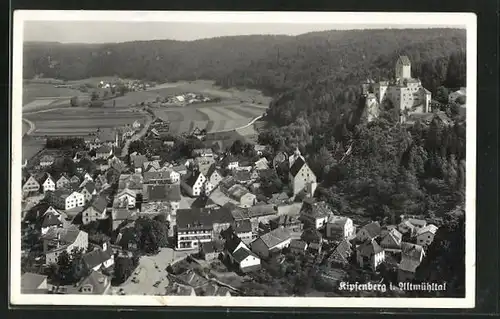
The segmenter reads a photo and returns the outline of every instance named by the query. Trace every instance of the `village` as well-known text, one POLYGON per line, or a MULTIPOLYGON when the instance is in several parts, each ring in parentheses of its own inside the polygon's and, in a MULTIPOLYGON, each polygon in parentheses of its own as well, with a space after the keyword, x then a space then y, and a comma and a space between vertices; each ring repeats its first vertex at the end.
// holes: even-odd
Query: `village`
MULTIPOLYGON (((326 202, 316 200, 317 178, 298 149, 291 154, 272 154, 267 145, 245 145, 245 150, 210 148, 193 149, 189 159, 180 161, 166 161, 150 151, 146 154, 122 152, 123 145, 140 130, 151 130, 137 122, 125 130, 115 130, 88 137, 63 150, 65 139, 60 138, 61 150, 55 146, 45 150, 23 169, 22 191, 23 195, 23 264, 22 293, 221 296, 256 295, 273 295, 273 276, 285 273, 292 275, 300 269, 322 286, 325 293, 337 292, 339 283, 346 280, 356 282, 411 282, 439 228, 439 221, 430 221, 420 216, 399 216, 393 220, 360 222, 355 216, 348 216, 334 210, 326 202), (273 192, 272 184, 284 182, 282 190, 273 192), (284 179, 276 173, 287 171, 284 179)), ((163 141, 165 148, 175 147, 175 141, 163 141)), ((145 139, 157 138, 156 134, 146 134, 145 139)), ((308 291, 296 291, 296 295, 308 294, 308 291)))

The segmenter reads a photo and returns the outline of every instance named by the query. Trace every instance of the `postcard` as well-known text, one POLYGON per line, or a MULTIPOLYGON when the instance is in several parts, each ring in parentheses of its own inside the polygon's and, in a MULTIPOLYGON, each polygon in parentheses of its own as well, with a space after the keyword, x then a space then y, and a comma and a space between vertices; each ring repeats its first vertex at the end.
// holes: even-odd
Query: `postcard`
POLYGON ((13 42, 10 296, 14 305, 65 305, 380 308, 473 308, 475 303, 476 55, 476 16, 472 13, 302 12, 244 12, 20 11, 14 13, 13 42))

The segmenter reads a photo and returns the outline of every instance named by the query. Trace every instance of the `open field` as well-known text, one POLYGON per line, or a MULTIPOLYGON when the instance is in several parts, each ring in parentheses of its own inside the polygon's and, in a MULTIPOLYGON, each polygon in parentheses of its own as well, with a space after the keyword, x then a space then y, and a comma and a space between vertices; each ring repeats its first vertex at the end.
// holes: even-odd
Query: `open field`
POLYGON ((128 110, 124 110, 101 108, 90 109, 84 108, 67 108, 35 113, 25 114, 24 117, 34 123, 36 128, 32 135, 36 136, 45 135, 78 135, 87 134, 91 132, 95 132, 98 128, 112 128, 134 123, 137 119, 141 124, 145 124, 146 114, 143 112, 136 112, 128 110))
POLYGON ((45 147, 45 140, 34 139, 30 137, 24 137, 22 141, 22 161, 31 159, 36 154, 45 147))

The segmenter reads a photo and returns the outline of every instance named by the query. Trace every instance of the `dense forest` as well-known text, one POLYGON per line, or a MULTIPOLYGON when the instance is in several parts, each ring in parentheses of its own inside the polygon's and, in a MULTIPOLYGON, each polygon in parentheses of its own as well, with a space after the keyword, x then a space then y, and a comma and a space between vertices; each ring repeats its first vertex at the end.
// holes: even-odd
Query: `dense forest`
POLYGON ((446 264, 463 264, 464 252, 463 240, 464 216, 449 218, 451 212, 464 205, 465 193, 465 121, 456 106, 445 103, 439 107, 449 116, 450 124, 434 120, 428 125, 417 123, 410 128, 399 123, 397 111, 388 105, 377 120, 367 123, 360 120, 364 104, 360 91, 360 82, 368 79, 392 79, 398 55, 407 55, 412 63, 412 75, 421 79, 423 85, 436 96, 443 92, 443 87, 454 89, 465 85, 466 73, 465 30, 449 29, 425 29, 403 30, 388 29, 384 30, 358 30, 317 32, 296 36, 251 36, 225 37, 187 42, 173 41, 155 41, 92 45, 75 45, 27 43, 24 50, 24 78, 40 75, 70 80, 96 76, 117 76, 158 81, 209 79, 224 87, 241 87, 256 88, 273 97, 266 119, 269 124, 259 135, 259 142, 272 146, 274 153, 299 148, 321 183, 316 194, 343 214, 393 222, 402 214, 419 215, 445 223, 432 248, 432 255, 440 257, 424 265, 425 273, 446 273, 455 288, 450 294, 462 292, 464 279, 463 268, 449 269, 446 264), (453 247, 453 255, 443 253, 444 247, 453 247))

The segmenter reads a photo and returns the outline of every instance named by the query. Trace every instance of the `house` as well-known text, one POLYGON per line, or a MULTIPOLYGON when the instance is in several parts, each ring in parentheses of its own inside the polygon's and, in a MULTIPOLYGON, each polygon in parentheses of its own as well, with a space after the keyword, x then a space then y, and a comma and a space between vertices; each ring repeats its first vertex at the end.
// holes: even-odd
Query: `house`
POLYGON ((83 195, 85 199, 85 203, 86 203, 90 202, 95 195, 97 195, 97 190, 96 186, 94 182, 85 182, 81 188, 80 187, 79 193, 83 194, 83 195))
POLYGON ((239 160, 235 157, 231 155, 228 156, 228 157, 224 159, 224 160, 226 164, 226 169, 231 170, 233 170, 239 167, 239 160))
POLYGON ((142 173, 143 164, 148 161, 147 157, 143 155, 140 154, 135 156, 130 156, 130 158, 131 164, 134 169, 136 173, 142 173))
POLYGON ((306 250, 308 246, 308 244, 304 241, 297 239, 292 239, 289 246, 290 251, 294 253, 304 253, 306 250))
POLYGON ((54 206, 59 209, 68 210, 78 207, 83 207, 85 204, 85 200, 84 195, 78 192, 64 189, 57 189, 59 190, 51 191, 47 192, 47 196, 48 202, 54 206))
POLYGON ((192 197, 196 197, 201 195, 203 191, 203 186, 206 180, 205 176, 200 172, 195 170, 196 171, 191 171, 186 177, 181 180, 181 187, 185 190, 188 195, 192 197))
POLYGON ((142 165, 142 172, 155 171, 157 171, 161 169, 161 166, 158 160, 154 160, 152 161, 145 161, 142 165))
POLYGON ((102 247, 103 248, 99 247, 89 252, 85 253, 82 257, 83 262, 86 269, 96 271, 107 269, 114 265, 114 257, 113 252, 109 244, 105 242, 102 247))
POLYGON ((53 156, 47 155, 45 155, 41 157, 39 164, 42 168, 48 167, 52 165, 54 163, 55 159, 53 156))
POLYGON ((245 184, 249 183, 253 181, 251 172, 246 170, 238 170, 240 171, 236 171, 233 173, 233 177, 235 181, 241 184, 245 184))
POLYGON ((197 157, 214 157, 213 150, 209 148, 205 148, 203 149, 194 149, 192 153, 192 155, 194 158, 197 157))
POLYGON ((245 208, 253 206, 256 204, 256 197, 254 194, 250 193, 250 191, 244 187, 238 184, 236 184, 227 190, 227 194, 233 199, 237 201, 241 207, 245 208))
POLYGON ((184 175, 187 174, 187 170, 186 166, 181 164, 181 165, 172 166, 172 170, 180 174, 180 175, 184 175))
POLYGON ((164 170, 162 169, 158 171, 147 171, 143 173, 143 183, 146 184, 156 184, 175 183, 179 182, 180 178, 180 174, 171 169, 166 169, 164 170))
POLYGON ((412 224, 407 220, 403 221, 397 226, 398 231, 402 234, 409 234, 410 237, 413 237, 416 233, 416 229, 414 225, 412 224))
POLYGON ((84 183, 85 181, 89 182, 93 182, 93 178, 89 172, 84 172, 84 183))
POLYGON ((402 247, 401 256, 401 260, 398 266, 398 282, 405 282, 413 280, 415 276, 416 271, 419 266, 425 255, 423 247, 419 245, 411 244, 407 243, 403 243, 402 247))
POLYGON ((204 242, 200 247, 200 251, 202 251, 204 260, 209 261, 211 261, 218 258, 218 257, 223 250, 223 247, 217 242, 212 241, 210 242, 204 242))
POLYGON ((76 176, 78 175, 73 175, 70 179, 70 183, 72 184, 76 184, 80 185, 81 180, 80 177, 76 176))
POLYGON ((114 200, 118 205, 119 207, 134 208, 136 207, 136 195, 135 191, 133 191, 127 188, 125 188, 117 193, 114 200))
POLYGON ((245 219, 243 220, 235 221, 234 224, 234 232, 238 238, 240 238, 245 244, 249 244, 253 239, 252 226, 250 219, 245 219))
POLYGON ((63 173, 63 176, 62 174, 58 180, 57 180, 56 184, 56 188, 66 188, 70 187, 70 181, 63 173))
POLYGON ((92 271, 89 276, 82 280, 77 290, 82 294, 105 295, 110 294, 111 290, 111 281, 109 277, 97 271, 92 271))
POLYGON ((207 172, 206 176, 205 174, 207 180, 207 184, 210 183, 214 188, 217 187, 222 180, 223 178, 219 171, 217 169, 215 164, 212 164, 207 172))
POLYGON ((38 192, 40 189, 40 184, 33 175, 30 175, 29 177, 23 185, 22 188, 23 194, 29 194, 34 192, 38 192))
POLYGON ((105 197, 101 196, 98 196, 82 213, 82 220, 83 224, 89 224, 90 222, 102 219, 106 219, 107 217, 107 207, 108 203, 105 197))
POLYGON ((41 183, 44 194, 45 193, 49 191, 55 191, 56 187, 56 184, 54 180, 50 174, 49 173, 45 173, 43 177, 42 176, 43 182, 41 183))
POLYGON ((99 174, 95 179, 95 186, 97 190, 101 190, 107 188, 109 185, 105 176, 101 174, 99 174))
POLYGON ((108 159, 108 166, 113 168, 121 174, 123 172, 128 169, 127 168, 126 165, 117 157, 113 155, 112 157, 108 159))
POLYGON ((345 265, 349 264, 350 259, 353 252, 352 245, 346 238, 339 243, 328 258, 328 262, 332 264, 341 265, 345 265))
MULTIPOLYGON (((65 217, 67 217, 66 214, 57 211, 57 213, 51 212, 46 212, 43 216, 42 224, 41 225, 41 234, 44 235, 50 231, 50 229, 57 228, 62 228, 66 223, 65 217)), ((55 212, 55 209, 52 206, 48 209, 52 208, 55 212)))
POLYGON ((254 151, 258 154, 256 155, 262 156, 265 151, 267 147, 265 145, 255 144, 254 147, 254 151))
POLYGON ((320 254, 322 249, 322 242, 316 243, 318 242, 312 242, 308 244, 307 251, 314 254, 320 254))
POLYGON ((383 237, 380 243, 380 246, 386 250, 391 251, 399 251, 401 248, 402 239, 402 235, 397 229, 393 228, 383 237))
POLYGON ((360 229, 357 234, 356 237, 359 242, 363 242, 368 240, 372 240, 378 237, 381 233, 381 227, 379 223, 377 222, 371 222, 360 229))
POLYGON ((181 195, 180 186, 177 184, 166 184, 162 185, 144 185, 143 198, 143 203, 160 203, 167 204, 171 214, 174 215, 176 214, 179 208, 181 199, 181 195))
POLYGON ((424 247, 428 247, 433 241, 435 236, 438 229, 438 227, 434 225, 430 224, 418 230, 416 234, 416 243, 424 247))
POLYGON ((385 259, 385 252, 383 248, 374 240, 368 240, 363 243, 357 247, 357 261, 359 266, 363 268, 369 267, 374 271, 385 259))
POLYGON ((98 159, 108 159, 112 154, 112 150, 110 146, 106 145, 103 145, 98 148, 97 148, 95 152, 96 152, 95 158, 98 159))
POLYGON ((47 276, 34 273, 26 272, 21 277, 21 294, 44 294, 48 292, 47 280, 47 276))
POLYGON ((136 194, 142 194, 143 190, 143 177, 140 173, 137 173, 133 174, 121 174, 119 178, 118 185, 118 190, 121 190, 127 188, 131 190, 136 192, 136 194))
POLYGON ((239 238, 233 234, 234 235, 226 240, 225 250, 225 254, 231 264, 237 265, 240 271, 244 273, 252 272, 261 268, 261 262, 259 257, 251 251, 245 243, 239 238))
POLYGON ((355 235, 355 230, 352 219, 345 217, 333 215, 330 215, 326 225, 326 237, 332 239, 341 239, 350 238, 355 235))
POLYGON ((330 217, 333 213, 326 202, 322 201, 320 202, 316 202, 311 199, 309 200, 305 200, 300 213, 300 220, 304 223, 304 227, 307 228, 311 227, 316 229, 320 229, 325 227, 330 217))
POLYGON ((317 184, 317 180, 315 175, 308 165, 298 149, 296 149, 295 153, 289 157, 289 168, 290 166, 289 174, 289 178, 293 190, 293 194, 296 195, 300 193, 305 191, 307 196, 312 197, 315 191, 317 184))
POLYGON ((176 225, 175 230, 177 242, 176 249, 181 250, 198 248, 201 243, 210 242, 213 240, 213 224, 212 219, 203 214, 202 213, 199 217, 197 213, 201 210, 195 209, 181 209, 176 215, 176 225))
POLYGON ((73 158, 73 162, 77 163, 81 161, 83 159, 88 157, 88 152, 86 151, 77 151, 74 156, 73 158))
POLYGON ((81 249, 86 250, 88 246, 88 234, 74 226, 75 227, 53 229, 42 236, 44 253, 45 253, 45 263, 48 264, 57 263, 57 259, 61 252, 66 251, 70 256, 73 249, 81 249))
POLYGON ((268 258, 271 252, 278 251, 286 247, 288 247, 291 241, 291 237, 290 232, 286 229, 282 228, 278 228, 261 236, 257 239, 251 243, 251 250, 263 258, 268 258))
POLYGON ((238 167, 235 168, 235 170, 239 172, 239 171, 250 172, 252 170, 253 166, 249 161, 245 160, 239 162, 238 167))
POLYGON ((254 170, 260 171, 261 170, 266 170, 270 168, 269 165, 269 161, 264 157, 261 158, 255 162, 253 166, 254 170))
POLYGON ((287 192, 280 192, 282 193, 274 194, 272 195, 271 199, 268 200, 268 203, 271 204, 278 206, 279 205, 284 204, 288 202, 290 198, 289 197, 286 193, 287 192))
POLYGON ((427 225, 427 223, 425 219, 409 218, 408 221, 414 227, 416 232, 427 225))
POLYGON ((291 215, 281 214, 278 213, 279 216, 275 218, 270 220, 269 222, 271 230, 281 227, 288 228, 293 231, 296 232, 301 232, 303 229, 303 225, 298 216, 291 215))
POLYGON ((129 210, 128 208, 114 207, 113 206, 111 215, 112 221, 112 230, 114 231, 120 227, 123 224, 131 220, 132 220, 133 215, 133 211, 129 210))

